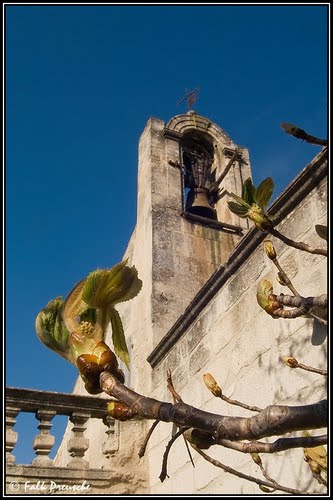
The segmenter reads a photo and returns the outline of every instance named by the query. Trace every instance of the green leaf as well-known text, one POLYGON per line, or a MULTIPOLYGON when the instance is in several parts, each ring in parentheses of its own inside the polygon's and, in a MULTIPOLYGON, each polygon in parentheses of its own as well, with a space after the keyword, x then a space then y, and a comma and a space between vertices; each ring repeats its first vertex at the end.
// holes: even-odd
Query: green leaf
POLYGON ((255 192, 256 190, 254 186, 251 178, 250 177, 244 182, 242 192, 242 199, 251 206, 255 201, 255 192))
POLYGON ((138 272, 134 266, 131 268, 127 266, 127 259, 108 270, 101 270, 95 271, 89 274, 82 292, 82 298, 90 307, 101 308, 116 304, 134 298, 139 292, 142 286, 142 282, 138 277, 138 272))
POLYGON ((257 301, 260 306, 264 309, 269 305, 269 298, 268 300, 269 295, 273 293, 273 286, 268 280, 264 279, 259 282, 257 289, 257 301))
POLYGON ((87 277, 83 286, 82 291, 81 299, 88 305, 95 308, 103 305, 103 301, 100 298, 101 289, 103 289, 103 284, 105 287, 105 281, 107 281, 107 270, 97 270, 90 273, 87 277))
POLYGON ((231 212, 237 215, 242 218, 243 218, 247 217, 248 211, 249 210, 242 205, 241 204, 230 201, 228 202, 228 206, 231 212))
POLYGON ((69 340, 70 334, 62 320, 62 311, 64 302, 61 297, 57 297, 57 298, 49 302, 44 309, 42 309, 36 318, 35 325, 37 335, 41 342, 49 348, 57 353, 69 361, 75 363, 71 355, 69 344, 69 340))
POLYGON ((126 365, 129 370, 129 355, 125 337, 122 322, 118 312, 115 308, 111 307, 108 312, 111 323, 112 329, 112 339, 115 353, 126 365))
POLYGON ((68 295, 65 301, 62 314, 62 317, 66 327, 71 333, 76 331, 78 326, 79 321, 78 320, 80 315, 85 312, 88 308, 87 304, 82 300, 82 292, 86 279, 86 278, 78 283, 72 290, 68 295))
POLYGON ((270 176, 269 178, 267 178, 263 181, 261 183, 258 187, 255 192, 255 198, 256 202, 260 205, 263 210, 267 205, 273 193, 274 188, 274 184, 273 180, 270 176))
POLYGON ((248 209, 252 208, 251 207, 249 204, 240 197, 233 193, 229 193, 229 197, 230 196, 238 203, 248 209))

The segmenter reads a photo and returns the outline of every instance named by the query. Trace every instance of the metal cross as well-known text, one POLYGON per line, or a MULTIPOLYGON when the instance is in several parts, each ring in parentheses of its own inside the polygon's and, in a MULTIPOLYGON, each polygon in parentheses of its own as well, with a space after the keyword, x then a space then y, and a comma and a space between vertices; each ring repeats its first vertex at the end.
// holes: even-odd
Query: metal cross
POLYGON ((186 94, 185 97, 180 100, 177 104, 178 105, 185 101, 186 100, 188 104, 189 110, 191 110, 194 103, 196 102, 197 96, 199 92, 199 88, 197 88, 192 91, 188 92, 186 88, 185 91, 186 94))

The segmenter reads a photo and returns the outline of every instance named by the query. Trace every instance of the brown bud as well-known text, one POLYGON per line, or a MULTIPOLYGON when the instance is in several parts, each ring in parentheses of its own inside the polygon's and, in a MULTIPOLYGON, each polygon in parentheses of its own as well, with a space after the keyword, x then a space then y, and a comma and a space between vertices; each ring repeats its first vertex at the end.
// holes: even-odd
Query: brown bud
POLYGON ((221 389, 214 378, 210 373, 207 373, 203 375, 203 379, 206 386, 215 397, 221 397, 222 393, 222 391, 221 389))
POLYGON ((296 368, 298 366, 298 362, 294 357, 288 356, 283 356, 281 357, 284 363, 288 366, 292 368, 296 368))
POLYGON ((266 254, 270 260, 275 261, 277 256, 276 253, 273 243, 269 240, 265 240, 264 243, 264 247, 266 254))
POLYGON ((107 409, 110 415, 114 418, 121 421, 125 421, 131 419, 134 415, 130 407, 127 406, 122 403, 113 401, 108 403, 107 404, 107 409))
POLYGON ((85 383, 85 388, 89 394, 97 394, 102 392, 99 382, 99 377, 103 370, 103 366, 99 365, 97 362, 97 357, 93 355, 88 354, 84 354, 77 357, 76 363, 81 375, 81 377, 85 383))
POLYGON ((96 356, 88 354, 84 354, 77 357, 76 363, 80 373, 88 379, 99 377, 100 373, 103 371, 103 367, 98 364, 98 360, 96 356))
POLYGON ((116 357, 112 350, 108 349, 109 350, 105 351, 100 355, 99 362, 102 366, 106 367, 107 366, 108 367, 108 371, 112 370, 112 372, 115 372, 118 368, 118 362, 116 357))

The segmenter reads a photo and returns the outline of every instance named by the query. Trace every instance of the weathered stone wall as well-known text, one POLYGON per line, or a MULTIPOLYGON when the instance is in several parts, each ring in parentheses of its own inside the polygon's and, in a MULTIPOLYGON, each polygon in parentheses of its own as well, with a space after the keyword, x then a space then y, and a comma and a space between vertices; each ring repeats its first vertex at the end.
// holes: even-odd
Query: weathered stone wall
MULTIPOLYGON (((176 389, 187 403, 221 414, 247 416, 251 412, 223 403, 212 396, 202 382, 202 373, 211 372, 220 383, 226 396, 262 407, 279 402, 295 404, 316 402, 324 397, 325 391, 320 375, 287 368, 280 360, 280 355, 294 355, 303 363, 323 367, 326 362, 326 336, 324 328, 310 319, 274 320, 261 310, 256 301, 256 290, 259 279, 267 278, 276 284, 275 289, 287 293, 275 280, 276 273, 272 263, 265 256, 261 244, 247 255, 240 266, 236 265, 232 274, 198 314, 190 315, 199 291, 209 285, 211 277, 238 262, 240 247, 259 232, 252 230, 241 240, 239 236, 193 223, 181 217, 180 171, 167 163, 179 159, 179 147, 176 138, 165 134, 165 128, 181 134, 182 127, 201 126, 211 133, 220 155, 224 147, 236 147, 221 129, 200 116, 195 120, 183 115, 170 121, 167 127, 159 119, 150 119, 140 139, 139 151, 137 224, 124 257, 129 259, 129 265, 135 265, 143 282, 143 289, 136 298, 119 306, 130 351, 131 371, 126 373, 126 384, 138 392, 161 400, 172 401, 166 386, 166 372, 170 368, 176 389), (177 341, 168 335, 179 322, 185 326, 177 341)), ((168 472, 170 476, 162 485, 159 478, 164 450, 171 435, 172 425, 159 423, 152 436, 146 456, 139 461, 137 453, 151 422, 135 421, 115 424, 115 447, 110 460, 117 482, 108 491, 113 494, 166 493, 241 494, 260 493, 258 487, 222 472, 192 453, 197 467, 192 467, 182 439, 177 440, 170 453, 168 472)), ((314 224, 326 224, 326 186, 323 181, 280 221, 278 228, 292 238, 318 244, 323 244, 314 230, 314 224)), ((306 296, 326 293, 326 261, 324 257, 311 255, 288 248, 278 241, 274 241, 282 265, 301 294, 306 296)), ((263 461, 274 478, 284 484, 299 487, 313 483, 310 473, 299 449, 286 454, 279 453, 274 457, 263 456, 263 461)), ((216 446, 209 454, 238 470, 261 477, 257 467, 248 456, 216 446)), ((243 147, 245 165, 236 164, 224 181, 224 190, 241 193, 241 184, 251 172, 247 152, 243 147)), ((104 430, 97 424, 89 426, 86 435, 92 440, 87 457, 94 468, 102 467, 99 458, 104 430)), ((226 200, 224 196, 217 208, 219 219, 230 224, 241 224, 246 227, 243 220, 226 211, 226 200)), ((57 466, 67 462, 66 435, 56 458, 57 466)), ((219 175, 229 160, 222 158, 216 165, 219 175)), ((73 392, 84 394, 83 385, 79 379, 73 392)), ((112 346, 110 331, 106 340, 112 346)))

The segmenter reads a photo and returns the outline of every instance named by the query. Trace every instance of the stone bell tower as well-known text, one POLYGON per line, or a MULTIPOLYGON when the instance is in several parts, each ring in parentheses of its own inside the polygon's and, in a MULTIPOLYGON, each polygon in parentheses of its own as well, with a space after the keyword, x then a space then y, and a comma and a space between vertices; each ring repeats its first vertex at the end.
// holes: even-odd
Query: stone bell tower
POLYGON ((192 110, 185 114, 175 116, 166 124, 160 119, 150 118, 141 136, 139 145, 138 186, 138 206, 137 221, 131 254, 146 287, 145 296, 149 296, 146 313, 141 313, 151 317, 152 332, 147 344, 147 355, 154 349, 183 312, 197 293, 217 268, 225 262, 247 228, 247 221, 231 213, 227 206, 228 192, 241 193, 242 184, 251 174, 247 149, 237 146, 222 129, 208 119, 197 114, 192 110))
MULTIPOLYGON (((154 397, 156 389, 161 387, 161 378, 165 381, 165 365, 169 370, 172 366, 167 359, 163 366, 163 373, 159 375, 159 366, 151 361, 156 352, 162 353, 161 345, 169 338, 168 333, 175 323, 182 322, 183 313, 214 272, 226 262, 247 228, 246 221, 231 213, 227 206, 228 192, 241 193, 243 183, 251 174, 247 149, 235 145, 223 130, 206 118, 190 112, 173 117, 168 123, 156 118, 149 119, 139 141, 138 162, 138 189, 137 222, 123 258, 128 260, 128 265, 135 265, 143 285, 139 294, 132 300, 118 304, 117 309, 122 319, 130 357, 130 371, 124 368, 127 386, 142 394, 154 397)), ((148 429, 148 421, 135 420, 116 424, 110 453, 116 452, 115 469, 119 470, 120 483, 116 485, 116 492, 142 493, 148 487, 151 464, 149 456, 139 460, 137 452, 148 429), (129 473, 130 485, 124 478, 124 472, 129 473)), ((94 424, 88 426, 86 434, 94 436, 89 449, 96 468, 104 465, 98 458, 103 445, 104 430, 94 424)), ((82 380, 79 376, 74 391, 78 394, 86 394, 82 380)), ((64 461, 67 456, 65 437, 59 456, 64 461)), ((170 395, 164 381, 165 396, 158 395, 159 399, 169 399, 170 395)), ((112 334, 109 328, 105 341, 112 346, 112 334)), ((157 440, 158 432, 153 434, 157 440)))

